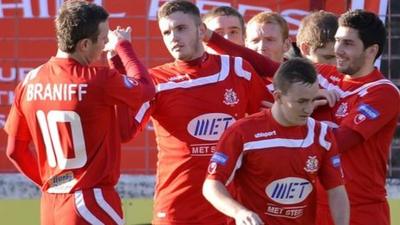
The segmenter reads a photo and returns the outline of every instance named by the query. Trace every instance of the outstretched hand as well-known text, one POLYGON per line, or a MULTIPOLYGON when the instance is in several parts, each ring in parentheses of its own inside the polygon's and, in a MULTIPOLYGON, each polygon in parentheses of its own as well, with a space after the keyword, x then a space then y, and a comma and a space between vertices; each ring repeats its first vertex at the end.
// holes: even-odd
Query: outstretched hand
POLYGON ((105 46, 104 51, 115 51, 116 46, 119 41, 124 40, 131 42, 131 34, 132 28, 129 26, 125 28, 125 29, 118 26, 116 29, 108 32, 108 41, 106 45, 105 46))

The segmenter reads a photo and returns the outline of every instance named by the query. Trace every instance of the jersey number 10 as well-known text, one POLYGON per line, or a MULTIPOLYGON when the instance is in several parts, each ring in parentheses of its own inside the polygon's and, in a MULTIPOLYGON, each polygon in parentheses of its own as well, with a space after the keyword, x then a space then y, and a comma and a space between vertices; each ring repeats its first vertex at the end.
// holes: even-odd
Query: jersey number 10
POLYGON ((87 157, 81 121, 79 114, 73 111, 49 111, 47 115, 42 111, 38 110, 36 114, 40 127, 44 141, 49 166, 54 168, 58 165, 59 169, 74 169, 83 167, 87 161, 87 157), (60 133, 57 126, 57 123, 70 123, 71 131, 74 154, 74 158, 66 158, 63 151, 60 139, 60 133))

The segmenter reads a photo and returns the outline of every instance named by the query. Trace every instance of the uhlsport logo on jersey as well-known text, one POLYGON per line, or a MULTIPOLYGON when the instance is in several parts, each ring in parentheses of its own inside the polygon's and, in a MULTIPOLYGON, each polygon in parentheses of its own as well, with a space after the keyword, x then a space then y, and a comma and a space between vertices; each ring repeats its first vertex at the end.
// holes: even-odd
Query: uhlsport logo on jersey
POLYGON ((296 177, 288 177, 282 179, 276 180, 271 183, 266 187, 265 191, 268 197, 274 201, 281 204, 295 204, 300 203, 306 199, 312 191, 313 187, 311 183, 307 180, 302 178, 296 177))
POLYGON ((213 141, 217 141, 225 130, 232 124, 236 121, 231 115, 223 113, 209 113, 198 116, 190 121, 187 127, 188 132, 193 136, 197 138, 202 140, 213 141))

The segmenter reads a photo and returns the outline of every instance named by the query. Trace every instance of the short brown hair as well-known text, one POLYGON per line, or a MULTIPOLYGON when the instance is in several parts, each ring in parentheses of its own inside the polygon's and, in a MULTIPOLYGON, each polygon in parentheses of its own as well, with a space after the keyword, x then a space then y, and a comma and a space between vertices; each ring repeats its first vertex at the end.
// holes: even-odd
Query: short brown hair
POLYGON ((59 14, 55 20, 58 48, 63 51, 68 53, 72 53, 75 51, 76 45, 80 40, 88 38, 96 44, 99 33, 98 27, 101 22, 105 22, 108 18, 108 14, 105 9, 98 5, 81 0, 72 0, 64 2, 60 9, 59 14))
POLYGON ((330 42, 335 42, 335 34, 338 28, 338 20, 336 15, 332 13, 321 10, 312 13, 308 15, 302 19, 299 28, 298 33, 296 37, 297 45, 300 46, 300 44, 305 43, 309 45, 313 49, 324 47, 330 42))
POLYGON ((289 30, 288 25, 286 21, 279 13, 273 12, 262 12, 257 14, 248 21, 247 25, 254 23, 263 24, 276 24, 280 26, 282 34, 283 40, 287 39, 289 36, 289 30))
POLYGON ((237 17, 240 23, 243 33, 245 32, 245 25, 243 17, 235 8, 227 6, 221 6, 219 7, 215 7, 211 10, 206 13, 202 18, 205 23, 210 20, 220 16, 232 16, 237 17))
POLYGON ((159 8, 158 15, 158 19, 160 19, 168 16, 176 12, 181 12, 187 14, 191 14, 194 19, 196 24, 198 25, 202 24, 199 10, 196 5, 188 1, 182 0, 177 0, 173 1, 169 1, 165 3, 159 8))

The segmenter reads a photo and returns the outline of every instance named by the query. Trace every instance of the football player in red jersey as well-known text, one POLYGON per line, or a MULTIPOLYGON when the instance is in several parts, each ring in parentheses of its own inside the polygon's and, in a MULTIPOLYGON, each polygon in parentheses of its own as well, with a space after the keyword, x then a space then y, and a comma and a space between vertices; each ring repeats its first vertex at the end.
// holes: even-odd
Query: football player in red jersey
POLYGON ((114 188, 120 175, 120 138, 115 109, 116 105, 127 106, 134 110, 154 96, 154 87, 144 66, 139 63, 130 43, 130 29, 117 29, 109 34, 108 13, 101 7, 85 1, 66 1, 62 6, 55 22, 56 26, 58 49, 56 56, 30 72, 25 79, 17 86, 15 99, 5 126, 8 136, 7 155, 19 170, 41 188, 41 225, 124 224, 120 198, 114 188), (109 49, 117 52, 121 59, 128 74, 124 75, 109 67, 91 66, 92 61, 98 60, 109 38, 110 40, 109 49), (29 149, 30 142, 34 143, 35 151, 29 149))
POLYGON ((153 224, 199 224, 210 225, 225 224, 226 217, 210 205, 201 194, 201 190, 209 160, 223 131, 235 121, 249 114, 259 111, 262 100, 267 97, 268 92, 263 82, 250 65, 239 57, 232 57, 225 55, 213 55, 205 52, 202 43, 205 27, 201 20, 199 10, 194 4, 188 1, 170 1, 162 5, 158 13, 159 27, 166 47, 175 60, 171 62, 149 69, 157 92, 154 99, 144 104, 134 117, 132 127, 143 127, 151 116, 155 131, 158 150, 158 157, 153 215, 153 224))
POLYGON ((265 110, 238 121, 227 130, 218 143, 216 151, 210 161, 207 178, 203 187, 203 195, 219 210, 232 218, 228 224, 271 225, 288 224, 315 224, 316 210, 316 184, 318 178, 328 191, 329 201, 336 225, 349 225, 349 202, 343 183, 340 161, 336 144, 332 132, 327 125, 316 121, 310 117, 312 113, 319 88, 315 69, 307 59, 295 58, 283 63, 274 77, 273 83, 275 88, 274 95, 275 101, 271 109, 265 110), (233 197, 228 191, 225 185, 231 185, 233 197))

